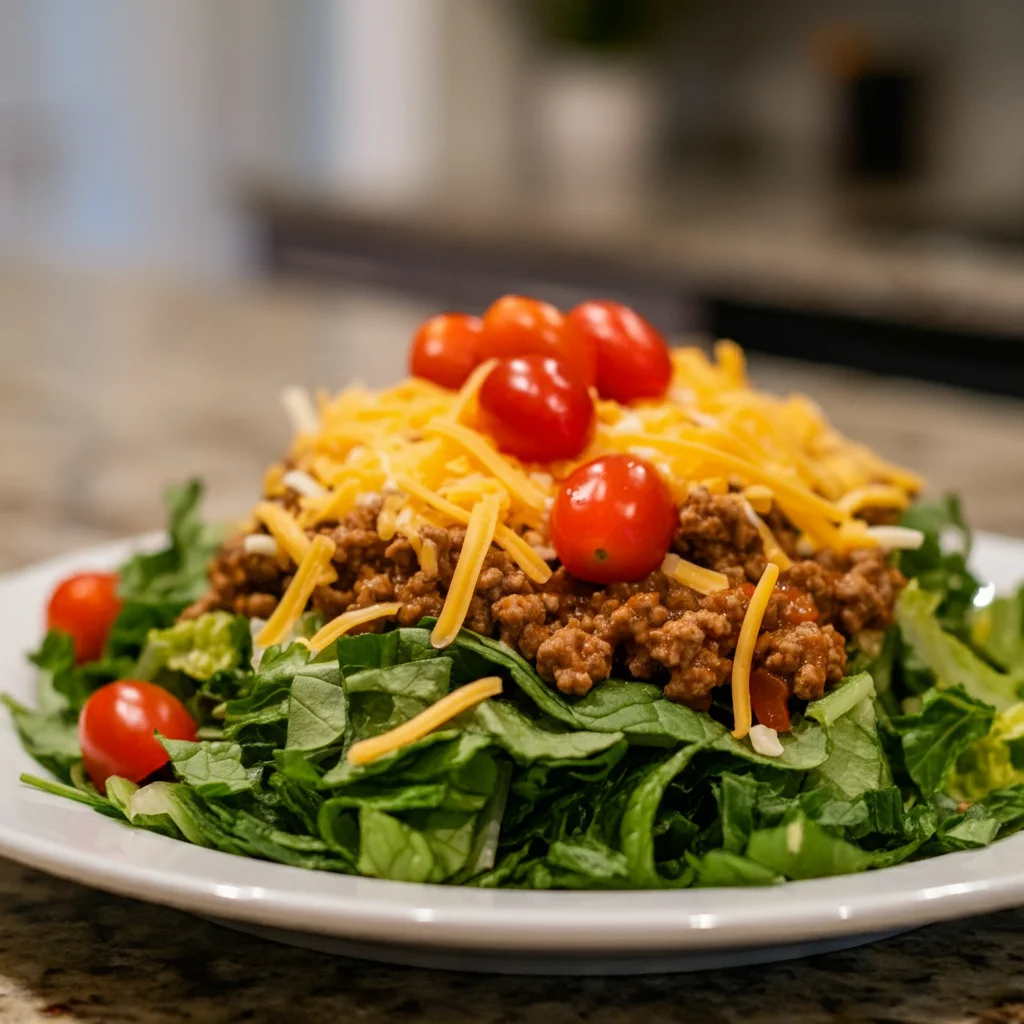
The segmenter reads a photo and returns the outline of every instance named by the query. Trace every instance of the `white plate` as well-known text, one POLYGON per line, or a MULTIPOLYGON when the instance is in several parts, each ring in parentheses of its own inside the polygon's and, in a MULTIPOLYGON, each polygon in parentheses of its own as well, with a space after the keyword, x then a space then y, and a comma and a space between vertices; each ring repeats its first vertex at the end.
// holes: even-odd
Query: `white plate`
MULTIPOLYGON (((860 875, 793 883, 769 889, 711 889, 670 892, 516 892, 395 883, 302 870, 211 851, 126 827, 83 807, 20 785, 19 772, 40 770, 21 750, 7 716, 0 714, 0 854, 48 872, 109 891, 187 910, 265 935, 321 949, 421 965, 513 971, 601 973, 671 970, 778 959, 865 941, 879 934, 1024 903, 1024 834, 986 848, 860 875)), ((33 679, 23 657, 39 641, 43 603, 55 581, 72 570, 115 566, 134 545, 121 542, 49 562, 0 579, 0 687, 31 703, 33 679)), ((1006 591, 1024 576, 1024 542, 990 535, 978 538, 974 562, 979 573, 1006 591)))

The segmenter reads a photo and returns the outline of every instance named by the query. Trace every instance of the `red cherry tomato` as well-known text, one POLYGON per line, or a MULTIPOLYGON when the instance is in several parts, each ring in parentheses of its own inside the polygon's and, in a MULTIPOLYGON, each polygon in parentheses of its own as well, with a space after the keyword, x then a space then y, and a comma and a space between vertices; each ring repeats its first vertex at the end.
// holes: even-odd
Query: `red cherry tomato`
POLYGON ((791 723, 788 705, 789 689, 784 680, 778 676, 763 669, 757 669, 750 676, 750 693, 752 710, 758 723, 780 732, 787 732, 791 730, 791 723))
POLYGON ((137 783, 168 762, 168 755, 155 736, 156 731, 169 739, 194 740, 197 726, 180 701, 161 687, 146 681, 120 680, 101 687, 88 698, 79 717, 78 730, 85 769, 94 785, 103 792, 107 778, 116 774, 137 783))
POLYGON ((462 313, 443 313, 430 318, 421 325, 414 337, 410 353, 410 372, 415 376, 427 379, 443 387, 458 390, 480 360, 480 346, 484 324, 480 318, 462 313))
POLYGON ((784 584, 778 588, 780 594, 783 600, 781 615, 784 622, 789 625, 797 625, 804 622, 818 622, 820 618, 820 612, 811 595, 796 587, 784 584))
POLYGON ((500 360, 482 384, 478 397, 482 427, 492 435, 500 449, 527 462, 536 462, 572 458, 585 448, 593 432, 595 417, 593 403, 587 388, 575 378, 568 375, 558 361, 541 355, 500 360))
POLYGON ((661 334, 649 323, 629 307, 610 301, 592 301, 580 304, 569 313, 567 321, 578 328, 578 332, 592 339, 596 350, 597 386, 602 397, 626 403, 641 399, 661 397, 669 386, 672 370, 667 346, 661 334))
POLYGON ((118 575, 109 573, 80 573, 66 578, 55 589, 49 601, 47 612, 47 629, 61 630, 71 635, 76 657, 79 662, 93 661, 100 657, 111 628, 123 605, 117 595, 118 575))
POLYGON ((512 295, 507 295, 495 301, 483 316, 484 331, 483 354, 485 358, 509 358, 521 356, 540 355, 558 359, 566 370, 589 387, 596 382, 596 354, 593 341, 569 322, 555 306, 535 299, 512 295))
POLYGON ((555 500, 550 517, 551 541, 563 565, 575 576, 594 583, 626 582, 641 579, 660 565, 670 545, 678 520, 678 514, 669 489, 655 467, 640 457, 623 454, 604 456, 578 468, 564 482, 555 500))

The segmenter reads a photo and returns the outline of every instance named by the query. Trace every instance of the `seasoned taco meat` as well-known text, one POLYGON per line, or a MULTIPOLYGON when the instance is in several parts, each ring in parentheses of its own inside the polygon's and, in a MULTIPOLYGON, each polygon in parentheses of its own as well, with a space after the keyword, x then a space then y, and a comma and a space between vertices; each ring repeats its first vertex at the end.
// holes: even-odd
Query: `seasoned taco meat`
MULTIPOLYGON (((663 686, 666 698, 700 709, 709 707, 713 689, 729 681, 737 638, 753 588, 767 564, 762 542, 738 494, 714 495, 698 487, 681 506, 673 547, 680 556, 728 575, 730 588, 705 596, 657 571, 638 582, 600 586, 579 581, 560 566, 545 585, 534 584, 503 551, 492 546, 480 575, 465 627, 502 640, 535 663, 539 674, 566 694, 583 695, 595 684, 619 671, 663 686)), ((786 681, 795 696, 813 700, 844 676, 846 639, 860 631, 884 629, 891 624, 894 603, 905 580, 876 547, 856 550, 844 557, 827 551, 805 560, 798 557, 796 530, 774 509, 765 519, 794 563, 781 577, 765 614, 753 661, 786 681)), ((334 541, 337 582, 315 589, 311 603, 328 618, 382 601, 400 601, 399 624, 410 625, 441 611, 466 532, 461 528, 424 528, 420 539, 435 546, 437 574, 426 575, 406 538, 383 541, 375 530, 379 501, 361 506, 341 523, 325 523, 316 528, 334 541)), ((268 617, 288 584, 294 567, 284 568, 276 557, 245 552, 242 536, 227 541, 210 566, 211 590, 186 616, 220 608, 253 617, 268 617)), ((361 629, 377 632, 394 624, 378 619, 361 629)))

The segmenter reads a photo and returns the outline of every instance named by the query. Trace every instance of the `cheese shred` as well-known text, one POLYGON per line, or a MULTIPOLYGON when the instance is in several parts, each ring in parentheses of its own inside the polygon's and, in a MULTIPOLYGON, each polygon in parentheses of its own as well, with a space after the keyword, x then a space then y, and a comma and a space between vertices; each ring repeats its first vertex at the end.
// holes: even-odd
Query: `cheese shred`
MULTIPOLYGON (((291 388, 282 396, 295 436, 286 458, 267 469, 263 499, 256 507, 241 549, 250 555, 275 559, 282 571, 298 566, 292 586, 302 581, 308 591, 339 579, 330 559, 321 559, 312 580, 302 573, 319 529, 327 535, 354 512, 373 513, 373 528, 382 546, 408 548, 426 579, 438 579, 446 568, 434 530, 469 528, 464 551, 434 634, 435 644, 449 643, 464 621, 489 545, 499 547, 532 583, 543 586, 551 579, 557 553, 549 533, 549 512, 567 477, 584 464, 605 454, 632 453, 652 461, 670 486, 674 501, 682 505, 697 487, 717 496, 737 495, 771 562, 784 570, 792 563, 769 526, 781 514, 799 531, 801 549, 845 552, 868 546, 907 548, 919 543, 917 534, 869 527, 860 516, 866 509, 904 509, 922 486, 920 479, 839 433, 815 403, 801 394, 778 397, 751 387, 742 350, 731 341, 717 343, 713 356, 692 345, 671 350, 672 378, 663 398, 625 405, 595 396, 595 424, 589 444, 574 458, 529 465, 499 450, 481 415, 479 396, 494 361, 479 364, 457 392, 414 377, 379 392, 358 384, 334 395, 291 388)), ((725 575, 671 556, 664 569, 673 579, 705 595, 729 586, 725 575)), ((291 586, 267 635, 285 637, 304 607, 298 607, 291 586)))
POLYGON ((727 576, 723 573, 699 566, 673 553, 669 553, 662 562, 661 571, 670 578, 704 595, 727 589, 730 584, 727 576))
POLYGON ((329 566, 336 549, 333 541, 321 534, 313 539, 296 572, 274 611, 255 640, 256 646, 263 648, 280 643, 286 638, 305 610, 307 604, 323 573, 329 566))
POLYGON ((310 540, 293 516, 281 505, 265 501, 257 504, 253 512, 254 517, 262 523, 281 548, 297 565, 301 563, 310 548, 310 540))
POLYGON ((463 426, 441 420, 437 420, 427 425, 426 433, 439 435, 456 443, 495 477, 503 483, 511 495, 528 507, 538 510, 545 510, 545 496, 527 477, 524 473, 488 443, 482 435, 463 426))
MULTIPOLYGON (((541 584, 545 583, 552 577, 552 571, 545 561, 526 541, 507 526, 499 524, 495 532, 494 542, 508 553, 530 579, 541 584)), ((470 512, 421 485, 407 475, 399 475, 395 480, 401 490, 443 513, 459 524, 468 525, 470 518, 470 512)))
POLYGON ((750 690, 750 675, 754 649, 767 606, 779 576, 779 566, 769 561, 749 602, 741 627, 733 660, 732 679, 731 684, 734 719, 733 738, 744 739, 751 729, 752 721, 750 690))
POLYGON ((909 506, 910 500, 907 492, 896 486, 875 484, 858 488, 847 493, 837 502, 837 506, 845 512, 852 515, 866 508, 887 508, 902 510, 909 506))
POLYGON ((768 526, 757 514, 748 501, 744 500, 744 508, 746 516, 751 525, 756 529, 761 539, 766 558, 784 570, 792 567, 792 561, 781 546, 774 534, 768 526))
POLYGON ((347 611, 328 622, 309 639, 309 647, 314 652, 319 652, 355 627, 378 619, 397 615, 403 605, 397 602, 387 602, 347 611))
POLYGON ((436 648, 444 648, 456 638, 466 617, 484 561, 493 540, 500 510, 500 501, 496 495, 487 495, 475 506, 471 514, 463 543, 443 607, 431 634, 431 643, 436 648))
POLYGON ((421 739, 449 721, 485 700, 500 695, 503 681, 497 676, 483 678, 458 688, 408 721, 384 734, 360 741, 351 746, 346 754, 349 764, 364 765, 413 743, 421 739))

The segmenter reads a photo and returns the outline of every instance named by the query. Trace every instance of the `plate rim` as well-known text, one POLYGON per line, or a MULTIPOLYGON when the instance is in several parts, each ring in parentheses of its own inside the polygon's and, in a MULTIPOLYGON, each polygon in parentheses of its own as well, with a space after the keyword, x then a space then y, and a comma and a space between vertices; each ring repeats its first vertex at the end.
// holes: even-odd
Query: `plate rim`
MULTIPOLYGON (((542 954, 615 956, 776 945, 912 927, 1024 903, 1024 834, 987 847, 864 874, 786 883, 774 888, 531 892, 404 883, 319 872, 240 857, 133 830, 85 808, 4 780, 0 788, 0 855, 69 880, 121 895, 249 924, 362 941, 542 954), (99 846, 112 842, 114 853, 55 840, 20 822, 19 815, 71 833, 100 836, 99 846)), ((157 532, 74 551, 0 576, 0 608, 25 590, 44 593, 58 576, 74 568, 110 566, 132 551, 152 546, 164 536, 157 532)), ((1010 561, 1024 577, 1024 540, 979 532, 975 543, 991 560, 1010 561)), ((37 637, 5 636, 3 663, 19 661, 37 637)), ((0 740, 17 742, 6 714, 0 717, 0 740)), ((16 770, 8 761, 3 774, 16 770)))

